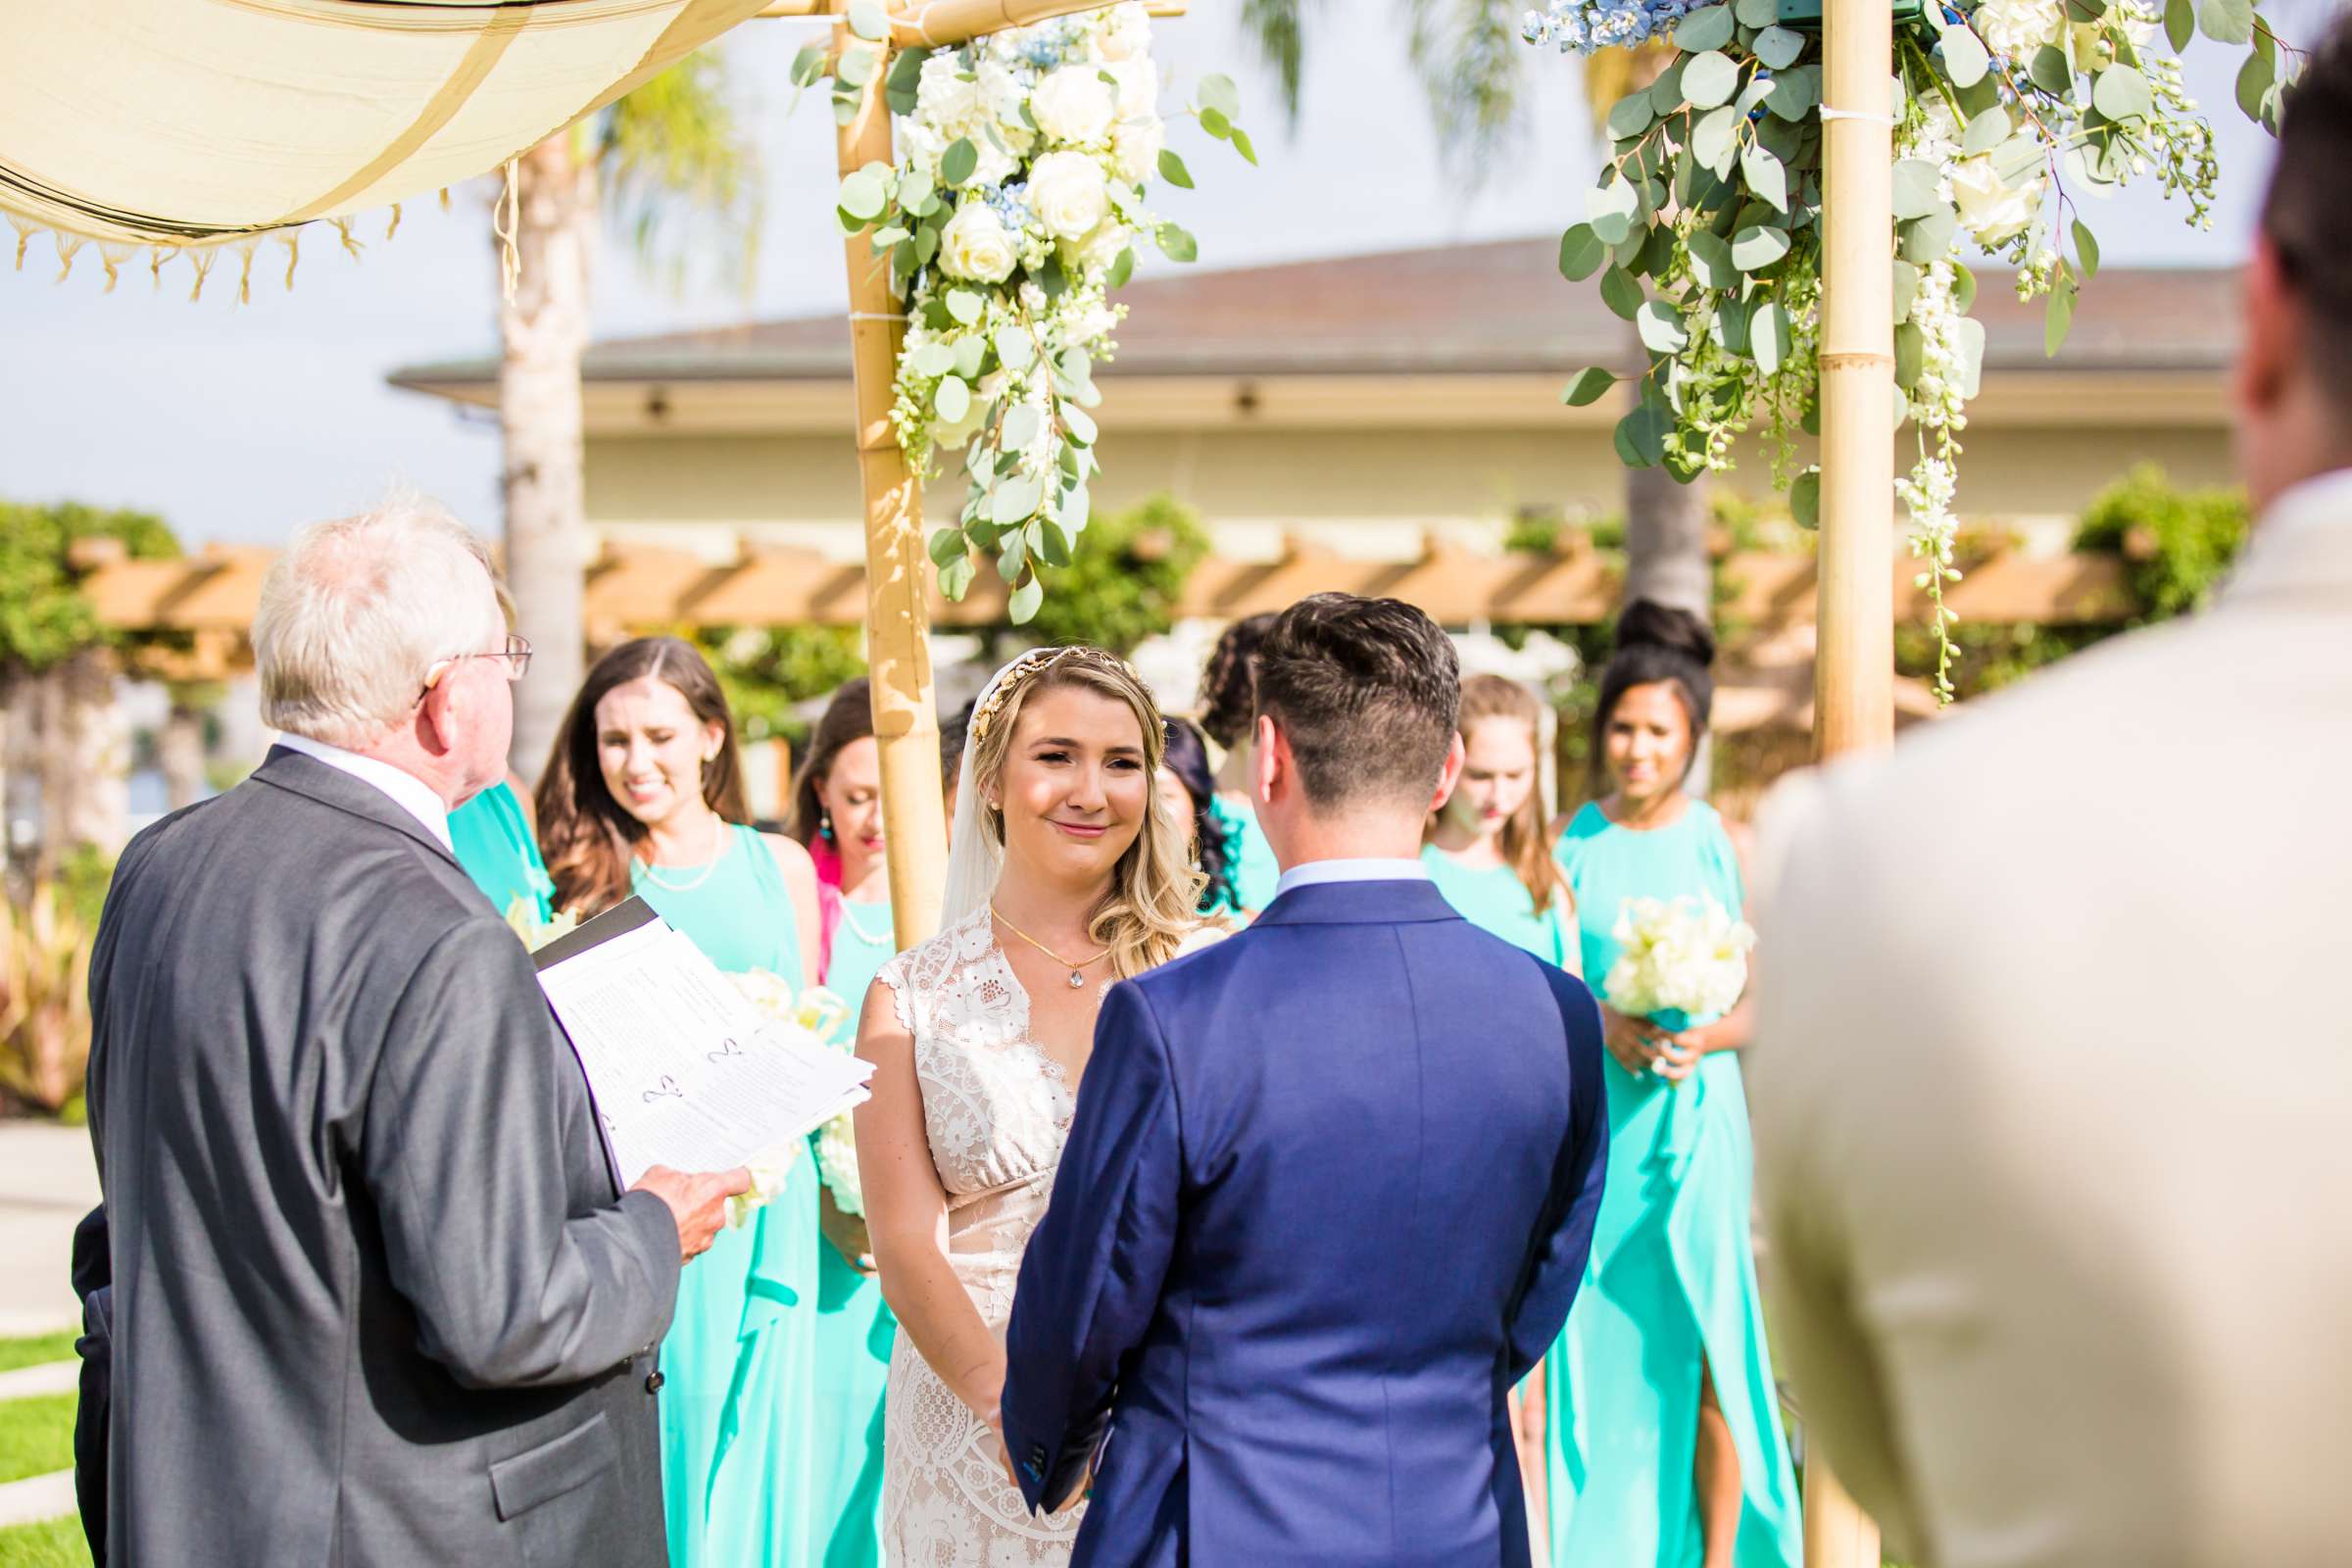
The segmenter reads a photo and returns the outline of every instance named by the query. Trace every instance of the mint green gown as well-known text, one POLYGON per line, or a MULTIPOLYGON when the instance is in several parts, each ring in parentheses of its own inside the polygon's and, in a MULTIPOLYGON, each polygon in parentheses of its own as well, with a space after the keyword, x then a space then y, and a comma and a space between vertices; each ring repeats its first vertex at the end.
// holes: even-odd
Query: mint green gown
POLYGON ((554 889, 527 820, 511 786, 501 779, 450 813, 448 820, 457 861, 504 918, 518 898, 542 924, 551 917, 554 889))
MULTIPOLYGON (((817 1301, 812 1530, 810 1562, 820 1568, 880 1568, 883 1559, 880 1527, 884 1396, 896 1324, 875 1279, 861 1273, 829 1243, 820 1241, 817 1301)), ((864 996, 881 965, 897 953, 889 902, 847 904, 835 931, 824 984, 849 1006, 842 1032, 845 1042, 854 1037, 864 996)))
MULTIPOLYGON (((822 1537, 815 1501, 818 1446, 813 1416, 821 1241, 813 1161, 805 1154, 793 1166, 783 1191, 743 1229, 723 1228, 710 1250, 683 1269, 675 1314, 660 1354, 664 1383, 659 1397, 666 1524, 672 1568, 816 1568, 824 1559, 810 1544, 822 1537)), ((708 867, 632 867, 634 890, 724 971, 770 970, 798 991, 804 982, 794 908, 770 849, 754 828, 731 826, 717 862, 708 867)))
POLYGON ((1224 909, 1205 911, 1215 913, 1260 912, 1275 899, 1281 868, 1248 803, 1220 793, 1211 798, 1210 809, 1227 830, 1230 851, 1235 858, 1233 878, 1237 894, 1236 904, 1224 909))
POLYGON ((1438 889, 1455 910, 1472 923, 1556 966, 1570 967, 1578 937, 1572 931, 1564 902, 1556 902, 1540 915, 1525 885, 1508 865, 1471 869, 1433 844, 1424 846, 1421 858, 1438 889))
MULTIPOLYGON (((1694 1497, 1693 1467, 1702 1362, 1711 1372, 1740 1458, 1745 1501, 1734 1557, 1740 1568, 1787 1568, 1802 1559, 1797 1492, 1780 1418, 1749 1237, 1752 1151, 1740 1057, 1729 1052, 1711 1054, 1680 1088, 1628 1074, 1604 1056, 1611 1140, 1605 1188, 1588 1270, 1563 1335, 1547 1355, 1546 1452, 1553 1568, 1698 1568, 1705 1547, 1694 1497)), ((1578 905, 1585 977, 1600 999, 1619 946, 1610 935, 1625 900, 1706 895, 1737 914, 1744 893, 1736 853, 1713 808, 1693 800, 1679 820, 1654 832, 1624 829, 1590 803, 1576 814, 1556 849, 1578 905)))

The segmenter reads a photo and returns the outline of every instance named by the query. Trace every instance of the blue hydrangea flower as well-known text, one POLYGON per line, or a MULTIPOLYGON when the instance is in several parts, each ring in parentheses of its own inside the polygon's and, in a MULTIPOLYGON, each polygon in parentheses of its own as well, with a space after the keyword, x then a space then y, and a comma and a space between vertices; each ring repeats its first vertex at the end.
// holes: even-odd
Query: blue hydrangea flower
POLYGON ((1563 52, 1589 54, 1607 47, 1632 47, 1670 33, 1677 21, 1696 7, 1696 0, 1547 0, 1546 9, 1525 13, 1521 33, 1532 44, 1553 44, 1563 52))

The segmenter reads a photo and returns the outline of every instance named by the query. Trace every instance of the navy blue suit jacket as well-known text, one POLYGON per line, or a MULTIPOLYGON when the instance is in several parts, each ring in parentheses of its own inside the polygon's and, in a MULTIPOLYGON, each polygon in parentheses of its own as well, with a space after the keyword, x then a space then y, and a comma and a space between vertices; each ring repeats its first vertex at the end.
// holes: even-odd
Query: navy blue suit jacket
POLYGON ((1505 1396, 1560 1332, 1585 1267, 1606 1164, 1599 1012, 1581 982, 1461 920, 1430 883, 1399 881, 1309 885, 1280 896, 1250 929, 1109 991, 1048 1213, 1028 1245, 1008 1330, 1003 1427, 1031 1506, 1066 1497, 1101 1447, 1092 1499, 1075 1565, 1520 1566, 1530 1560, 1505 1396))

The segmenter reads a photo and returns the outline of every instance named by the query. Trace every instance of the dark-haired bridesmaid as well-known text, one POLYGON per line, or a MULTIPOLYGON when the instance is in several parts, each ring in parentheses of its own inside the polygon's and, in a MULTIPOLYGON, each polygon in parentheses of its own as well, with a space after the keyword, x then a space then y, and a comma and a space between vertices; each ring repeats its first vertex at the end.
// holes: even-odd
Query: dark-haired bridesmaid
MULTIPOLYGON (((565 717, 538 790, 539 832, 560 906, 594 915, 635 893, 725 972, 768 971, 797 992, 814 982, 818 906, 814 867, 800 843, 751 826, 733 719, 715 674, 697 649, 673 637, 625 642, 596 661, 565 717)), ((810 1158, 794 1160, 779 1193, 742 1229, 728 1229, 682 1274, 673 1320, 661 1349, 663 1490, 672 1568, 800 1568, 822 1560, 809 1546, 816 1481, 808 1435, 815 1356, 819 1263, 818 1180, 810 1158)))
POLYGON ((1546 1483, 1553 1568, 1795 1568, 1802 1552, 1798 1501, 1770 1364, 1749 1234, 1752 1150, 1739 1053, 1750 1040, 1752 1002, 1672 1033, 1608 1006, 1607 978, 1620 947, 1613 933, 1628 900, 1694 898, 1741 915, 1745 881, 1740 851, 1718 812, 1684 790, 1711 708, 1713 636, 1690 613, 1640 600, 1623 614, 1593 718, 1596 796, 1572 817, 1555 851, 1576 899, 1585 977, 1604 1006, 1610 1162, 1588 1273, 1562 1337, 1544 1362, 1546 1483))

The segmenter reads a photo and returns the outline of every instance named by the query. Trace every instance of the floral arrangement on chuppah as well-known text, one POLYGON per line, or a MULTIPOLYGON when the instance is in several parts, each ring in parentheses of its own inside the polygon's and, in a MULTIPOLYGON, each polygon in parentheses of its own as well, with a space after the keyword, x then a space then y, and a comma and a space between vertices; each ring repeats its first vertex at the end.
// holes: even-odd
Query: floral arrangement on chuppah
MULTIPOLYGON (((2147 176, 2186 201, 2188 221, 2208 228, 2219 176, 2212 129, 2185 89, 2179 55, 2195 34, 2247 50, 2234 91, 2243 112, 2274 132, 2295 51, 2243 0, 1890 0, 1894 12, 1893 246, 1896 381, 1916 436, 1916 461, 1898 483, 1940 648, 1937 694, 1949 701, 1952 653, 1942 590, 1952 581, 1959 435, 1980 378, 1984 329, 1969 316, 1979 283, 1963 257, 1973 245, 2013 266, 2021 299, 2045 298, 2047 352, 2064 341, 2081 288, 2099 269, 2098 244, 2076 200, 2147 176)), ((1602 300, 1636 328, 1647 361, 1614 441, 1621 460, 1689 478, 1729 467, 1734 435, 1761 431, 1799 522, 1817 521, 1819 470, 1795 471, 1794 434, 1818 434, 1822 123, 1838 106, 1822 106, 1821 0, 1552 0, 1524 23, 1528 41, 1576 52, 1671 40, 1671 59, 1651 84, 1621 97, 1606 113, 1609 160, 1560 245, 1560 270, 1573 281, 1598 276, 1602 300)), ((1562 395, 1571 406, 1596 402, 1620 377, 1598 367, 1579 373, 1562 395)))
MULTIPOLYGON (((1111 358, 1122 308, 1112 302, 1146 242, 1179 263, 1197 258, 1196 239, 1148 204, 1152 180, 1190 189, 1193 175, 1167 140, 1145 6, 1130 2, 1001 32, 953 48, 897 53, 885 84, 896 122, 897 164, 872 163, 844 178, 837 201, 844 233, 865 233, 909 319, 897 369, 894 423, 912 467, 935 476, 943 454, 959 453, 970 483, 956 523, 935 530, 928 545, 945 594, 961 599, 983 554, 993 554, 1015 624, 1030 620, 1042 599, 1041 569, 1065 565, 1090 510, 1088 479, 1097 471, 1094 367, 1111 358)), ((1206 75, 1183 114, 1254 164, 1231 78, 1206 75)), ((837 106, 877 72, 887 24, 877 6, 853 7, 850 26, 868 45, 853 47, 835 68, 837 106)), ((812 84, 824 68, 812 51, 796 68, 796 79, 812 84)))

